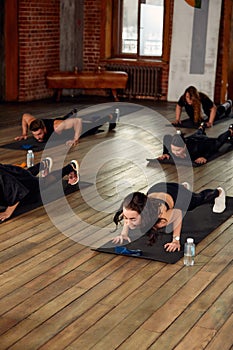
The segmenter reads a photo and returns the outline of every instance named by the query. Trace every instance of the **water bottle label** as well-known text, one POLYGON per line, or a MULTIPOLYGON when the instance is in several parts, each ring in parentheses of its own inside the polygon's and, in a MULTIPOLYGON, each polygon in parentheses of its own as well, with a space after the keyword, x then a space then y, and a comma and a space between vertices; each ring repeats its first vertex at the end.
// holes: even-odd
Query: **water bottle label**
POLYGON ((191 256, 193 256, 194 258, 195 254, 195 247, 194 244, 191 248, 191 256))

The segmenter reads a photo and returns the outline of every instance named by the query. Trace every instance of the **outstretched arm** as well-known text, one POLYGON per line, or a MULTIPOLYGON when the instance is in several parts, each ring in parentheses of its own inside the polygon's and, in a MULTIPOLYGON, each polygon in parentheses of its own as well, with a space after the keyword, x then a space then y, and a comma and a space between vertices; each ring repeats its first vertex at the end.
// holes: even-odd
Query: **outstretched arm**
POLYGON ((170 152, 172 137, 171 135, 164 135, 163 140, 163 153, 162 155, 158 157, 158 160, 170 159, 171 154, 170 152))
POLYGON ((131 242, 131 240, 128 235, 129 231, 129 227, 124 222, 124 224, 121 234, 117 236, 113 239, 112 240, 113 243, 118 244, 118 243, 122 244, 124 240, 128 240, 126 241, 131 242))
POLYGON ((28 136, 28 129, 31 122, 36 119, 35 117, 30 114, 26 113, 24 115, 23 113, 22 122, 22 132, 21 136, 19 136, 15 137, 15 140, 18 141, 25 139, 26 140, 28 136))
POLYGON ((214 106, 210 109, 210 115, 209 120, 206 124, 208 128, 209 127, 213 126, 214 121, 216 116, 217 109, 216 105, 212 105, 214 106))
POLYGON ((55 132, 59 134, 63 132, 62 131, 74 128, 74 136, 73 140, 68 140, 66 143, 66 145, 70 146, 74 146, 78 144, 79 140, 82 130, 82 119, 80 118, 68 118, 70 119, 62 120, 55 120, 54 125, 55 132))
POLYGON ((175 125, 179 125, 181 122, 181 118, 182 108, 177 102, 176 107, 176 112, 175 110, 176 117, 175 121, 172 123, 175 125))
POLYGON ((169 213, 171 215, 169 220, 170 221, 168 222, 173 224, 173 239, 172 242, 168 243, 165 244, 164 247, 168 252, 173 252, 177 250, 180 251, 180 240, 176 240, 174 237, 180 237, 182 225, 182 211, 179 209, 171 209, 166 213, 169 213))

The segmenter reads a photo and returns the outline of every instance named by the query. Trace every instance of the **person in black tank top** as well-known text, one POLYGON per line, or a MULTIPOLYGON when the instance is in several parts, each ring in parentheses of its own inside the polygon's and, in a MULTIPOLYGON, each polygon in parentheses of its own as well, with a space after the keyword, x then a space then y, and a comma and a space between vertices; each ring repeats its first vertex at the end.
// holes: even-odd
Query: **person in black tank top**
POLYGON ((121 243, 125 240, 130 242, 129 230, 139 229, 142 234, 146 234, 150 236, 149 243, 151 244, 155 242, 155 237, 158 230, 163 227, 172 227, 173 235, 173 241, 165 244, 165 249, 170 252, 180 249, 180 238, 182 223, 182 219, 186 212, 193 210, 197 207, 207 203, 213 204, 213 212, 220 213, 225 210, 225 192, 220 186, 216 189, 206 189, 197 193, 189 190, 186 185, 173 182, 160 182, 150 187, 146 195, 141 192, 134 192, 125 197, 119 209, 114 216, 113 221, 117 226, 123 219, 124 223, 121 234, 113 239, 114 244, 121 243))
POLYGON ((24 139, 26 140, 28 136, 28 129, 32 132, 33 137, 39 142, 47 142, 53 133, 60 135, 65 131, 70 129, 74 129, 74 134, 73 139, 66 141, 66 145, 71 147, 77 145, 79 141, 80 137, 86 136, 97 132, 98 128, 102 126, 104 123, 109 122, 109 131, 114 129, 116 125, 116 115, 114 118, 111 114, 107 116, 94 116, 88 120, 83 119, 75 117, 77 111, 75 110, 69 113, 63 117, 59 118, 51 119, 37 119, 32 115, 27 113, 23 115, 22 120, 22 135, 14 139, 19 141, 24 139))

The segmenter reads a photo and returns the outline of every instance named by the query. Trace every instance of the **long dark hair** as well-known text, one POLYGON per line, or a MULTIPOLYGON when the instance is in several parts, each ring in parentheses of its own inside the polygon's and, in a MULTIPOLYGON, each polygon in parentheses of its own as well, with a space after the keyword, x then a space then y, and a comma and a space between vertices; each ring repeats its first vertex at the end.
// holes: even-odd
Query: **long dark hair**
POLYGON ((157 199, 148 197, 148 196, 140 192, 133 192, 125 197, 119 209, 114 216, 113 220, 116 226, 123 220, 123 208, 135 211, 141 215, 141 225, 140 230, 141 228, 142 233, 146 233, 151 235, 151 230, 154 232, 152 240, 155 242, 155 235, 157 231, 154 227, 155 224, 159 222, 159 218, 161 201, 157 199))
POLYGON ((190 97, 190 98, 192 101, 192 105, 194 112, 194 121, 195 123, 199 123, 202 121, 201 112, 201 101, 199 93, 196 87, 192 86, 189 86, 185 91, 183 97, 183 99, 186 103, 186 94, 189 93, 190 97))

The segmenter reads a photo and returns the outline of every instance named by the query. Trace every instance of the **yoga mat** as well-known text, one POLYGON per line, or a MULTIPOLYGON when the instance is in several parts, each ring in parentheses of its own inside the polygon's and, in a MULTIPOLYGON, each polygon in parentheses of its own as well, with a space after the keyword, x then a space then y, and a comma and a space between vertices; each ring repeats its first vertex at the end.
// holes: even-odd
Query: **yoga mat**
MULTIPOLYGON (((3 145, 0 146, 1 148, 15 150, 21 150, 28 151, 26 150, 31 149, 35 152, 43 151, 46 145, 46 142, 39 142, 35 139, 32 137, 30 137, 26 140, 16 141, 3 145)), ((62 133, 62 135, 55 135, 54 133, 54 137, 48 142, 47 147, 50 148, 63 144, 65 145, 65 141, 73 139, 74 135, 74 131, 72 130, 67 130, 62 133)))
MULTIPOLYGON (((192 211, 186 213, 183 222, 181 236, 181 250, 179 253, 178 251, 169 253, 164 250, 164 244, 172 241, 172 234, 160 233, 157 240, 154 245, 150 246, 147 243, 148 237, 144 235, 132 242, 123 246, 129 249, 136 250, 140 249, 142 251, 142 255, 136 257, 153 260, 171 264, 175 263, 182 258, 184 254, 183 250, 183 246, 188 237, 193 237, 196 245, 219 226, 225 222, 233 213, 233 197, 226 197, 226 210, 220 214, 212 213, 212 205, 208 204, 205 204, 192 211)), ((119 254, 115 252, 115 245, 111 242, 108 243, 96 249, 94 251, 119 255, 125 255, 123 254, 119 254)), ((131 237, 133 237, 133 231, 131 231, 131 237)))
POLYGON ((196 164, 198 163, 188 161, 184 159, 174 158, 176 159, 172 158, 168 159, 160 160, 157 158, 149 158, 145 159, 149 162, 148 165, 149 166, 154 166, 156 163, 165 164, 179 165, 188 166, 199 167, 203 165, 207 164, 211 161, 233 150, 233 144, 231 143, 226 143, 220 148, 218 152, 217 152, 213 155, 207 159, 207 163, 203 164, 196 164))
MULTIPOLYGON (((8 220, 12 218, 35 209, 39 207, 43 206, 43 204, 47 204, 52 202, 62 197, 62 195, 66 196, 79 190, 90 186, 94 184, 89 182, 84 181, 80 181, 78 184, 71 186, 72 185, 67 185, 67 181, 63 180, 63 187, 64 193, 59 193, 61 192, 56 190, 56 184, 53 185, 48 187, 49 188, 45 190, 46 192, 46 196, 45 198, 43 197, 44 200, 43 203, 38 193, 38 198, 35 198, 32 203, 23 204, 18 206, 15 210, 13 214, 8 220)), ((4 207, 0 207, 0 212, 5 210, 5 208, 4 207)), ((1 221, 0 224, 2 223, 1 221)))
MULTIPOLYGON (((181 120, 181 124, 177 125, 174 125, 175 127, 180 128, 196 129, 200 126, 199 122, 198 124, 194 124, 188 117, 187 119, 181 120)), ((233 113, 232 113, 223 118, 216 120, 215 120, 213 124, 216 125, 226 121, 230 121, 231 122, 232 117, 233 119, 233 113)), ((167 124, 166 126, 171 126, 171 124, 167 124)))
MULTIPOLYGON (((35 152, 43 151, 46 146, 49 148, 55 147, 62 144, 65 144, 66 141, 73 139, 74 135, 74 129, 64 131, 60 136, 55 134, 50 139, 47 145, 45 141, 40 143, 31 136, 27 140, 15 141, 0 146, 0 148, 10 149, 15 150, 22 150, 26 151, 31 148, 35 152)), ((113 107, 109 107, 102 110, 98 113, 96 112, 92 112, 84 116, 79 116, 84 120, 88 121, 92 121, 94 117, 103 116, 107 116, 114 113, 113 107)), ((127 104, 126 106, 119 105, 120 113, 120 117, 136 112, 144 108, 143 106, 139 106, 127 104)), ((89 133, 90 134, 86 133, 80 137, 85 137, 92 134, 90 129, 89 133)), ((98 133, 103 132, 103 130, 98 129, 94 134, 98 133)))

